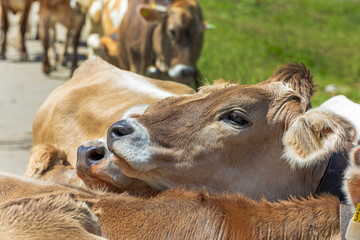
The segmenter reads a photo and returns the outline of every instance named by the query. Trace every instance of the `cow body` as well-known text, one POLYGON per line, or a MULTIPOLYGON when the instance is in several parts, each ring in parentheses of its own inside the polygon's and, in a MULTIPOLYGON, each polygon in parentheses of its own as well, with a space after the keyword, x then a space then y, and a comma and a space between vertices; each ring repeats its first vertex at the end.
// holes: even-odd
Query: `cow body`
MULTIPOLYGON (((203 191, 198 192, 181 190, 169 190, 153 196, 137 197, 127 193, 115 194, 95 193, 44 182, 0 174, 0 217, 3 204, 10 201, 27 202, 29 198, 51 200, 48 206, 53 206, 54 199, 69 198, 69 204, 87 204, 93 213, 98 216, 103 236, 110 239, 234 239, 341 239, 340 231, 339 200, 335 197, 327 195, 318 198, 296 199, 272 203, 265 200, 257 201, 245 197, 239 194, 234 195, 228 194, 213 195, 203 191)), ((344 186, 351 206, 354 207, 360 200, 360 146, 352 151, 350 165, 345 174, 344 186)), ((49 207, 45 204, 26 212, 29 216, 49 207)), ((81 221, 82 215, 76 216, 69 212, 69 219, 81 221)), ((40 218, 38 225, 44 224, 45 220, 40 218)), ((49 210, 46 217, 51 217, 53 213, 49 210)), ((18 229, 16 233, 21 234, 22 229, 18 229)), ((21 222, 22 218, 16 220, 21 222)), ((88 218, 89 214, 84 217, 88 218)))
MULTIPOLYGON (((106 59, 117 56, 118 60, 117 64, 120 68, 160 79, 169 79, 190 85, 196 78, 196 63, 201 51, 203 40, 203 35, 205 28, 200 7, 196 0, 178 0, 174 1, 158 0, 136 0, 132 1, 124 0, 108 0, 106 1, 94 0, 89 8, 89 15, 93 25, 101 25, 100 30, 89 36, 88 41, 88 45, 95 49, 105 47, 109 55, 106 59)), ((83 0, 78 0, 80 5, 89 6, 89 1, 83 0)), ((198 88, 199 83, 195 82, 198 88)))
POLYGON ((141 76, 130 72, 120 70, 110 65, 98 58, 94 58, 84 63, 76 72, 73 78, 60 87, 53 91, 37 112, 33 125, 33 142, 32 161, 29 165, 28 169, 36 168, 41 162, 46 165, 46 159, 60 159, 67 162, 74 167, 76 163, 77 148, 82 144, 94 139, 98 139, 106 136, 107 129, 115 122, 124 115, 132 114, 140 112, 141 114, 148 105, 154 103, 165 97, 193 93, 192 89, 186 86, 176 83, 150 79, 141 76), (60 154, 55 151, 53 151, 54 147, 63 150, 64 154, 60 154))
POLYGON ((5 59, 6 57, 7 32, 9 27, 8 12, 12 11, 13 13, 22 12, 20 23, 21 51, 21 60, 27 60, 28 57, 25 42, 25 35, 28 22, 28 18, 30 10, 31 4, 36 0, 1 0, 0 2, 1 4, 2 14, 0 14, 1 18, 1 23, 3 35, 3 41, 1 46, 0 55, 0 59, 5 59))

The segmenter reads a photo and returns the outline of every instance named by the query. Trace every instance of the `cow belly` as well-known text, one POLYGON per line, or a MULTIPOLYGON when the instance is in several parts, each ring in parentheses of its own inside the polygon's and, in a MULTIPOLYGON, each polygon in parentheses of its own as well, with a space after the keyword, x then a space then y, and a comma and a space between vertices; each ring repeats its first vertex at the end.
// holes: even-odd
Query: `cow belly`
POLYGON ((26 0, 9 0, 8 3, 9 8, 15 13, 21 11, 25 8, 25 4, 26 0))
POLYGON ((331 111, 343 117, 349 121, 355 126, 358 136, 358 140, 360 140, 360 104, 355 103, 350 100, 344 96, 343 95, 339 95, 331 98, 322 104, 321 107, 322 107, 331 111))

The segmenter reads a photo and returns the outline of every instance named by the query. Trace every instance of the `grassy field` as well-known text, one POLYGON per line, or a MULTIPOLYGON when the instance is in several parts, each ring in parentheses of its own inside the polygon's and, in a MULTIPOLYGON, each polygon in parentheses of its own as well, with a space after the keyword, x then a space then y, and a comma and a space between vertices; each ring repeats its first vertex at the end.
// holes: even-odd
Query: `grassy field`
POLYGON ((279 65, 289 62, 301 62, 311 69, 317 89, 313 102, 314 106, 320 105, 325 100, 334 95, 342 94, 356 102, 360 103, 360 0, 264 0, 260 1, 252 0, 199 0, 202 7, 205 19, 216 26, 216 29, 206 32, 204 48, 198 66, 203 76, 203 82, 211 82, 215 79, 222 78, 248 84, 256 83, 267 79, 279 65), (334 85, 336 90, 330 93, 324 90, 329 85, 334 85))

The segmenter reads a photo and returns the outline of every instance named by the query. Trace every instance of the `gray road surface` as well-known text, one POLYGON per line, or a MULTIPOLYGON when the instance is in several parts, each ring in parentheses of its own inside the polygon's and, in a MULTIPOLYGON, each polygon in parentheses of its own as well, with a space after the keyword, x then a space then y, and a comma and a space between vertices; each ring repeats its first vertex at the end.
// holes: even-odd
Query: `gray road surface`
MULTIPOLYGON (((57 71, 52 73, 48 76, 44 75, 41 70, 41 58, 42 50, 40 41, 36 40, 28 40, 27 43, 29 58, 29 62, 19 62, 20 56, 18 49, 18 22, 19 16, 11 16, 11 27, 8 41, 7 60, 0 60, 0 171, 10 172, 23 175, 29 159, 29 152, 32 141, 32 123, 37 110, 52 90, 64 83, 68 79, 70 71, 68 68, 58 67, 57 71)), ((34 23, 37 19, 36 13, 32 13, 31 23, 34 23)), ((64 29, 58 28, 58 36, 64 36, 64 29)), ((31 28, 31 32, 27 35, 30 37, 35 35, 34 32, 35 28, 31 28)), ((85 50, 83 46, 79 52, 83 54, 85 50)), ((58 44, 59 48, 62 45, 58 44)))

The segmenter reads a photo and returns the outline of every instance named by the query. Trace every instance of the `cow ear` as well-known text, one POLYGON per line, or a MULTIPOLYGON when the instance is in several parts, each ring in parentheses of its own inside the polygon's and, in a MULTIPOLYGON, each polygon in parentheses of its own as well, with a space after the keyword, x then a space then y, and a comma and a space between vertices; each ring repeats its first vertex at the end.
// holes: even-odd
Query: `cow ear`
POLYGON ((314 92, 314 84, 312 78, 313 78, 309 70, 302 64, 290 63, 282 66, 274 72, 274 73, 266 82, 280 82, 289 87, 293 90, 297 92, 306 100, 307 104, 307 109, 311 108, 310 100, 314 92))
POLYGON ((161 5, 156 5, 142 4, 138 6, 137 11, 140 17, 147 22, 159 22, 163 20, 167 14, 167 9, 166 7, 161 5))
POLYGON ((291 124, 282 139, 284 147, 283 157, 289 162, 292 167, 304 167, 315 164, 322 160, 329 159, 332 154, 350 149, 356 139, 356 131, 353 125, 341 117, 324 109, 318 108, 307 111, 304 115, 298 116, 291 124))
POLYGON ((345 175, 345 179, 343 187, 344 192, 345 192, 348 203, 355 206, 359 203, 360 203, 360 145, 358 145, 351 151, 350 158, 350 165, 346 171, 345 175))

